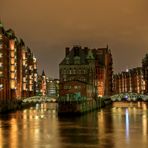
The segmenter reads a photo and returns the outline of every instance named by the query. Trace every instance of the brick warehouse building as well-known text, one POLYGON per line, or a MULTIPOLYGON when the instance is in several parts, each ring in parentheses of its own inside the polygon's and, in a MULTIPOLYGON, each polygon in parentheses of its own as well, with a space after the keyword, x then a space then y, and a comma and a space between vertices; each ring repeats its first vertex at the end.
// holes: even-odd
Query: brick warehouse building
POLYGON ((101 96, 108 96, 112 94, 112 56, 110 51, 107 46, 106 48, 92 49, 87 48, 87 47, 83 48, 80 46, 74 46, 70 51, 70 48, 66 48, 65 53, 65 57, 59 65, 60 80, 59 93, 60 97, 67 95, 68 95, 69 99, 71 94, 77 94, 85 98, 89 98, 101 96))
POLYGON ((19 40, 15 35, 14 31, 10 29, 6 31, 3 26, 1 22, 0 24, 0 100, 2 101, 15 100, 35 95, 36 91, 37 75, 37 66, 36 59, 30 49, 25 47, 25 45, 22 39, 19 40))
POLYGON ((145 82, 145 89, 144 93, 147 94, 148 94, 148 54, 146 54, 144 58, 142 60, 142 69, 145 82))
POLYGON ((114 75, 113 77, 114 91, 115 94, 128 92, 141 93, 145 93, 145 83, 146 85, 144 78, 142 67, 138 67, 136 68, 130 69, 114 75))

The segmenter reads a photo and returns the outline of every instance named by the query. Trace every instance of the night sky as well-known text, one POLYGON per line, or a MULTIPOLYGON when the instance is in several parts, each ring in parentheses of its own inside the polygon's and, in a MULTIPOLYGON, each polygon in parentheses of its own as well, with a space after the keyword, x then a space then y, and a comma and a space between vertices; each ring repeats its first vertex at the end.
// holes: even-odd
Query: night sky
POLYGON ((41 73, 42 69, 45 69, 45 73, 49 76, 58 78, 58 72, 59 64, 64 57, 65 53, 65 47, 70 46, 76 45, 87 46, 91 48, 104 47, 108 44, 112 52, 113 58, 113 65, 115 73, 126 69, 127 68, 133 68, 141 65, 141 61, 142 59, 148 51, 148 0, 0 0, 0 18, 4 25, 6 29, 11 28, 16 32, 16 36, 23 38, 23 39, 27 46, 29 46, 37 58, 38 62, 39 72, 41 73))

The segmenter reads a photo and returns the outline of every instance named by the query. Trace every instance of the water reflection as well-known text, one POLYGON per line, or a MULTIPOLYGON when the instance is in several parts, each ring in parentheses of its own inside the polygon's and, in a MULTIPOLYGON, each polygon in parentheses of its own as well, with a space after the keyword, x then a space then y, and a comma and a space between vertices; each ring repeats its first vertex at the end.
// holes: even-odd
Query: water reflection
POLYGON ((44 106, 43 108, 43 104, 37 109, 38 108, 33 108, 27 109, 21 112, 18 112, 5 115, 1 115, 1 119, 0 121, 1 125, 0 130, 0 147, 17 148, 17 147, 24 148, 28 148, 33 147, 38 148, 46 146, 49 147, 60 147, 56 140, 58 140, 58 125, 56 116, 55 112, 56 108, 48 108, 48 106, 44 106))
POLYGON ((94 112, 80 117, 58 117, 57 112, 57 106, 54 104, 45 104, 37 105, 36 107, 13 113, 2 115, 0 115, 0 148, 39 148, 43 147, 52 148, 97 148, 133 148, 146 148, 148 144, 148 116, 147 103, 140 103, 135 107, 127 107, 123 108, 117 107, 110 107, 103 109, 98 112, 94 112))
POLYGON ((99 142, 96 135, 97 135, 98 131, 97 120, 97 112, 92 112, 94 113, 89 114, 79 117, 70 117, 72 118, 60 117, 59 120, 59 131, 61 139, 62 146, 60 147, 68 148, 72 148, 81 147, 86 148, 95 147, 97 146, 99 142))
POLYGON ((128 109, 126 109, 125 112, 125 119, 126 133, 126 139, 128 143, 129 137, 129 116, 128 109))
POLYGON ((113 119, 111 115, 110 117, 111 113, 111 108, 107 108, 105 113, 104 110, 101 110, 98 114, 98 136, 99 146, 102 148, 108 148, 106 147, 112 148, 114 147, 113 136, 114 129, 113 126, 113 119))

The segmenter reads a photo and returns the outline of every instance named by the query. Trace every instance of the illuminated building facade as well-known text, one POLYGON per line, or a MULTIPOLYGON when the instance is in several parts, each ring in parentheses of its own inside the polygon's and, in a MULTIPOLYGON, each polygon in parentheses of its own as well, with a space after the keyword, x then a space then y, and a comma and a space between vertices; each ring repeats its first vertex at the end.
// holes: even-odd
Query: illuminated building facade
POLYGON ((79 94, 84 97, 89 98, 91 98, 101 96, 108 96, 112 94, 112 56, 110 51, 107 46, 106 48, 92 49, 87 48, 87 47, 83 48, 80 46, 74 46, 70 51, 70 48, 66 48, 65 53, 65 57, 61 63, 59 64, 60 82, 60 96, 63 96, 69 94, 79 94))
POLYGON ((15 35, 14 31, 10 29, 6 31, 3 26, 1 22, 0 24, 0 100, 2 101, 15 100, 19 100, 19 99, 35 95, 36 91, 37 75, 37 66, 36 59, 30 49, 25 47, 25 45, 22 39, 18 39, 15 35))
POLYGON ((142 61, 142 68, 145 82, 145 92, 143 93, 148 94, 148 54, 146 54, 142 61))
POLYGON ((51 97, 58 97, 59 95, 59 79, 50 79, 47 84, 47 95, 51 97))
POLYGON ((105 48, 100 48, 93 50, 96 58, 95 57, 96 61, 96 67, 95 65, 96 71, 96 76, 97 88, 98 96, 102 97, 103 96, 108 96, 112 95, 113 91, 112 89, 113 85, 112 83, 113 69, 113 63, 111 51, 108 47, 108 46, 105 48))
POLYGON ((130 69, 126 71, 119 73, 120 74, 115 74, 113 77, 113 82, 114 92, 115 94, 127 92, 140 93, 144 93, 145 89, 145 82, 142 69, 141 67, 137 67, 137 68, 130 69))
POLYGON ((49 81, 46 75, 45 74, 44 70, 43 69, 42 75, 38 75, 38 86, 37 95, 44 96, 48 95, 47 94, 47 84, 49 81))

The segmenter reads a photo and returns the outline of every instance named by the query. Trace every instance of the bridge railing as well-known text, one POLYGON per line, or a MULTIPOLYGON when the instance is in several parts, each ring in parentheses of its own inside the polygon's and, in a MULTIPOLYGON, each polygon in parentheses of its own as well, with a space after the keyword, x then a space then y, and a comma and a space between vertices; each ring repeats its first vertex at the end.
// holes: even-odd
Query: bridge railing
POLYGON ((112 96, 111 95, 111 100, 114 101, 148 101, 148 95, 141 94, 135 93, 119 93, 121 94, 116 94, 112 96))

